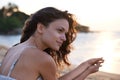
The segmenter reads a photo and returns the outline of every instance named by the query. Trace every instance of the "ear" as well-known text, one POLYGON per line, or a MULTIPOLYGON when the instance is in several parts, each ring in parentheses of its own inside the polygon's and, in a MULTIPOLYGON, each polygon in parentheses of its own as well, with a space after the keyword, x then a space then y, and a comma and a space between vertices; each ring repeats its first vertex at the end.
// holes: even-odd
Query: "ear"
POLYGON ((43 33, 44 27, 44 25, 40 23, 38 23, 37 26, 37 32, 42 33, 43 33))

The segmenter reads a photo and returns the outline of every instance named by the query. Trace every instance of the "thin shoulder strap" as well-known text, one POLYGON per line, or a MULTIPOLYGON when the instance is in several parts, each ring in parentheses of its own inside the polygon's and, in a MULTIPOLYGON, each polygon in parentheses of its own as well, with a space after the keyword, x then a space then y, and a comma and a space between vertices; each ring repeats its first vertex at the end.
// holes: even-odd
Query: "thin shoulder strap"
MULTIPOLYGON (((15 60, 11 66, 7 76, 9 76, 10 78, 11 73, 13 70, 20 57, 22 55, 20 54, 16 60, 15 60)), ((26 46, 26 48, 37 48, 34 46, 26 46)))
POLYGON ((13 70, 15 66, 15 65, 17 62, 20 56, 13 62, 13 64, 11 66, 7 76, 9 76, 10 78, 11 73, 13 70))

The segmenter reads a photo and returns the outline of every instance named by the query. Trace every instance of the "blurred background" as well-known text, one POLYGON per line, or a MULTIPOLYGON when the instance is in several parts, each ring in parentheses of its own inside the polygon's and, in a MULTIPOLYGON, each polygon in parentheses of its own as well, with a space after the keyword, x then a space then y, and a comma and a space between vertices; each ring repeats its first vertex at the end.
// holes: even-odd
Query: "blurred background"
POLYGON ((25 20, 32 14, 38 10, 45 7, 55 7, 61 10, 66 10, 71 13, 75 15, 78 23, 78 25, 76 28, 77 32, 77 37, 75 41, 73 43, 74 49, 69 56, 69 59, 71 63, 75 65, 79 65, 82 62, 90 58, 97 57, 103 57, 105 60, 105 62, 100 70, 101 71, 118 74, 120 74, 120 68, 119 70, 120 62, 120 8, 120 4, 119 0, 32 0, 1 0, 0 5, 0 54, 3 55, 3 48, 6 49, 10 48, 13 45, 20 42, 19 41, 21 36, 21 30, 23 26, 25 20))

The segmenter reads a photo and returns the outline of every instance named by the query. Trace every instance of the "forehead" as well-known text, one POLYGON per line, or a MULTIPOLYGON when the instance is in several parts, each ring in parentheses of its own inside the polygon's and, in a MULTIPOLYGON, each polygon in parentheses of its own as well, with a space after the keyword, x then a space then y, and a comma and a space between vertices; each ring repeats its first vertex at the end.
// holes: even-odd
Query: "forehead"
POLYGON ((69 24, 67 20, 65 19, 58 19, 54 21, 49 24, 49 28, 50 26, 54 27, 63 28, 68 32, 69 26, 69 24))

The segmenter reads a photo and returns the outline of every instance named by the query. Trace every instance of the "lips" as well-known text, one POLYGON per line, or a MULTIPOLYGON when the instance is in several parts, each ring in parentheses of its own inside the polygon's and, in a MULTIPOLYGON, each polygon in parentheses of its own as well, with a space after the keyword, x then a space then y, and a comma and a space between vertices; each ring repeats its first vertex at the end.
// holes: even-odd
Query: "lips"
POLYGON ((61 46, 63 42, 57 41, 58 45, 61 46))

